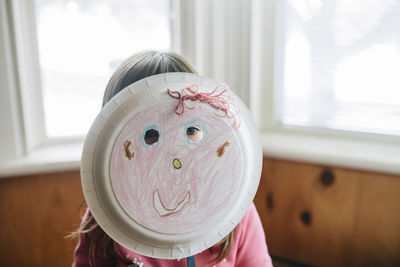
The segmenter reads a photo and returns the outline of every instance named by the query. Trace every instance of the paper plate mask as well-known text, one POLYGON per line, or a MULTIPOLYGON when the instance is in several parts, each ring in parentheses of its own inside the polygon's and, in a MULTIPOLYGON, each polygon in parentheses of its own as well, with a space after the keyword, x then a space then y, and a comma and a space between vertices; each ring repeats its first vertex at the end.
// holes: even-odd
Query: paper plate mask
POLYGON ((143 79, 127 87, 108 102, 94 121, 86 138, 83 150, 81 172, 83 190, 86 201, 97 222, 108 235, 122 245, 140 254, 156 258, 177 259, 194 255, 214 245, 231 232, 245 214, 255 195, 260 177, 262 161, 262 153, 257 130, 248 110, 240 100, 227 86, 205 77, 187 73, 165 73, 143 79))

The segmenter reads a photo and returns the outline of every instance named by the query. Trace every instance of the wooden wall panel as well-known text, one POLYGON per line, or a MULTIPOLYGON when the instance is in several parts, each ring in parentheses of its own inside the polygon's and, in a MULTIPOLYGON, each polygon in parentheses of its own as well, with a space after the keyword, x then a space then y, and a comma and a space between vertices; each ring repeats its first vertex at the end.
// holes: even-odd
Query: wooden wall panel
POLYGON ((280 179, 267 179, 268 199, 265 200, 274 204, 269 203, 269 210, 270 230, 267 234, 270 239, 269 245, 271 251, 284 251, 284 254, 274 253, 278 256, 283 256, 286 258, 300 260, 304 262, 309 256, 310 251, 309 247, 311 234, 310 227, 305 226, 299 219, 300 214, 304 211, 310 211, 312 203, 312 193, 311 195, 312 185, 311 178, 307 175, 307 171, 314 171, 307 166, 303 169, 294 170, 298 172, 294 176, 293 169, 284 162, 280 166, 276 166, 277 162, 271 161, 270 174, 269 178, 275 177, 276 174, 280 179))
POLYGON ((268 245, 271 254, 283 258, 316 266, 400 266, 400 177, 366 172, 265 158, 261 183, 255 199, 256 204, 266 231, 268 245))
MULTIPOLYGON (((255 201, 266 233, 269 250, 272 255, 306 264, 317 266, 400 266, 400 177, 366 172, 265 158, 261 182, 255 201), (331 170, 326 174, 321 181, 321 175, 326 170, 331 170)), ((76 240, 68 240, 63 237, 77 227, 80 221, 77 209, 83 199, 78 171, 64 173, 48 174, 4 179, 0 179, 0 266, 70 266, 76 240)))
POLYGON ((72 262, 72 255, 76 240, 67 240, 63 237, 79 225, 78 207, 83 199, 80 183, 79 172, 65 172, 67 173, 51 174, 13 178, 0 179, 0 266, 70 266, 72 262))
POLYGON ((388 175, 365 173, 362 177, 362 181, 360 185, 358 207, 356 211, 357 224, 354 229, 354 251, 353 264, 359 266, 400 266, 400 177, 395 177, 388 175))
POLYGON ((352 243, 353 239, 349 238, 353 234, 355 222, 355 216, 357 201, 357 196, 359 185, 359 173, 354 171, 344 170, 336 168, 334 169, 328 169, 321 167, 317 167, 318 171, 314 173, 313 182, 313 201, 312 208, 313 222, 309 225, 312 229, 311 240, 312 264, 323 265, 327 263, 332 266, 348 266, 351 258, 352 243), (321 178, 323 171, 334 174, 332 184, 324 184, 321 178))

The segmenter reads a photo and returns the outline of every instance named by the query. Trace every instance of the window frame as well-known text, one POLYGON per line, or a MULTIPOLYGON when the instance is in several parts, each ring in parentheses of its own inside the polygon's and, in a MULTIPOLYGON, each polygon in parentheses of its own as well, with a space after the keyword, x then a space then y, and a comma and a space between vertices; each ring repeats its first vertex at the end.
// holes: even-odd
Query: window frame
POLYGON ((0 53, 5 56, 0 57, 0 109, 1 137, 0 144, 2 148, 0 151, 0 161, 20 156, 25 153, 24 133, 24 129, 21 123, 21 105, 19 95, 17 73, 15 62, 14 60, 15 56, 14 42, 12 38, 12 31, 10 22, 9 5, 4 1, 0 1, 0 53))
MULTIPOLYGON (((199 1, 191 0, 171 0, 171 7, 174 11, 171 27, 172 31, 172 50, 188 58, 197 68, 200 73, 227 82, 246 103, 252 113, 259 128, 265 156, 275 158, 333 166, 396 174, 400 174, 400 137, 348 132, 328 129, 311 129, 278 125, 276 118, 278 114, 276 108, 279 104, 279 69, 282 69, 282 57, 279 50, 282 46, 282 36, 278 35, 282 19, 279 1, 275 0, 230 1, 222 2, 210 0, 199 1)), ((6 69, 6 79, 0 80, 0 84, 5 90, 5 98, 0 99, 1 111, 11 113, 11 118, 0 117, 7 130, 4 143, 8 144, 7 148, 0 152, 0 177, 6 177, 43 172, 79 169, 83 138, 67 138, 46 140, 45 134, 39 63, 36 37, 34 5, 32 1, 17 0, 13 1, 0 0, 0 42, 0 49, 6 55, 5 59, 0 58, 0 69, 6 69)))
POLYGON ((254 20, 262 21, 261 25, 252 22, 252 36, 260 40, 258 46, 252 48, 252 58, 262 58, 252 62, 253 73, 252 78, 252 100, 250 104, 251 111, 255 114, 256 122, 259 126, 263 145, 264 155, 275 158, 333 166, 396 174, 400 174, 400 137, 396 136, 329 129, 320 129, 282 125, 278 123, 279 111, 280 88, 282 88, 283 56, 283 34, 281 34, 284 24, 282 2, 275 0, 254 0, 252 10, 254 20), (259 69, 266 70, 263 72, 259 69))
POLYGON ((375 142, 400 142, 400 136, 364 132, 350 131, 338 129, 323 128, 292 126, 279 124, 279 108, 281 96, 280 93, 283 87, 283 80, 284 44, 284 38, 283 34, 278 34, 285 29, 284 10, 283 12, 284 1, 268 0, 269 2, 275 1, 275 18, 273 22, 275 30, 274 33, 266 33, 274 39, 274 47, 273 79, 272 83, 273 85, 272 93, 274 101, 271 106, 272 110, 267 112, 273 116, 268 116, 268 119, 264 126, 266 130, 290 132, 297 134, 310 134, 320 136, 347 138, 355 138, 375 142))
MULTIPOLYGON (((10 121, 5 117, 0 117, 2 123, 6 124, 7 133, 1 136, 5 138, 4 143, 11 144, 5 149, 0 152, 0 177, 8 177, 41 172, 48 172, 68 170, 78 170, 80 166, 80 160, 84 136, 59 137, 47 137, 45 131, 45 122, 39 54, 37 37, 35 5, 34 1, 15 0, 11 1, 5 0, 0 0, 1 11, 0 29, 2 29, 0 41, 4 40, 8 41, 1 48, 7 56, 4 60, 0 59, 0 69, 7 70, 4 81, 0 82, 5 91, 6 98, 0 99, 0 103, 4 108, 4 113, 12 115, 10 121)), ((180 15, 176 14, 170 18, 171 24, 171 49, 179 53, 180 33, 178 25, 180 15)), ((179 0, 169 0, 171 11, 179 7, 179 0)))
POLYGON ((15 48, 15 63, 17 71, 19 96, 21 103, 22 122, 25 130, 25 150, 27 154, 41 147, 45 142, 45 137, 44 118, 40 74, 40 69, 38 57, 38 51, 36 35, 36 26, 33 1, 27 1, 17 0, 15 1, 9 1, 10 15, 10 21, 15 48))

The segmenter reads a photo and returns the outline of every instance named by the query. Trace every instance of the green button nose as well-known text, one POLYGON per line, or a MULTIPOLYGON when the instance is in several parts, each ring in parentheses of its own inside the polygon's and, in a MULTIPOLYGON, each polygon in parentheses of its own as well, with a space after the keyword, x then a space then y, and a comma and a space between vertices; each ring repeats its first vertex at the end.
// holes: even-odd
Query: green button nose
POLYGON ((176 169, 180 169, 182 166, 181 161, 180 163, 179 159, 174 159, 173 162, 173 167, 176 169))

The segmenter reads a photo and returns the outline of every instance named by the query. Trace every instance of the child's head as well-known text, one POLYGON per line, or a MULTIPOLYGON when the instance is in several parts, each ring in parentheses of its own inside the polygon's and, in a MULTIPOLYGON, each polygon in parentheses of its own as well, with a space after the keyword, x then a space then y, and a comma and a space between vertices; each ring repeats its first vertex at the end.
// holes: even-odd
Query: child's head
POLYGON ((172 52, 145 51, 132 56, 126 60, 119 66, 110 79, 106 88, 103 99, 103 106, 115 95, 123 89, 133 83, 146 77, 162 73, 173 72, 182 72, 197 73, 193 67, 180 56, 172 52))
MULTIPOLYGON (((214 221, 220 221, 221 210, 235 202, 240 182, 243 164, 240 145, 237 139, 237 130, 232 128, 232 120, 223 114, 222 109, 230 106, 229 90, 219 83, 205 86, 203 80, 193 80, 193 85, 183 89, 181 87, 175 88, 172 83, 168 83, 168 89, 156 86, 150 91, 159 97, 151 100, 155 103, 148 106, 148 100, 141 100, 139 104, 147 108, 137 113, 132 113, 113 142, 108 171, 114 194, 123 209, 136 223, 149 230, 164 234, 182 234, 199 231, 212 225, 214 221), (202 97, 201 101, 187 100, 181 113, 178 107, 182 100, 177 98, 176 94, 189 97, 202 97), (226 102, 224 106, 218 106, 219 101, 226 102), (158 89, 164 92, 160 98, 158 89), (147 136, 156 140, 146 139, 147 136)), ((195 72, 193 68, 176 54, 149 51, 138 54, 123 62, 112 76, 106 89, 104 100, 104 105, 115 95, 122 90, 137 93, 141 89, 130 85, 146 77, 147 85, 153 80, 152 76, 167 72, 195 72)), ((172 77, 185 77, 185 82, 193 76, 177 74, 172 77)), ((126 97, 122 93, 117 99, 126 97)))
MULTIPOLYGON (((110 79, 106 88, 103 99, 103 106, 113 97, 126 87, 142 79, 153 75, 170 72, 180 72, 197 73, 195 69, 180 56, 171 52, 145 51, 132 56, 120 64, 110 79)), ((78 233, 85 233, 90 232, 94 229, 99 230, 90 238, 91 250, 91 255, 95 255, 95 250, 103 251, 105 255, 111 252, 108 256, 111 257, 116 257, 123 261, 125 260, 123 256, 119 254, 118 249, 116 249, 116 243, 112 240, 100 229, 92 216, 90 216, 85 224, 82 225, 78 233), (110 247, 115 248, 110 252, 110 247)), ((233 230, 229 235, 219 242, 216 246, 221 248, 216 251, 215 260, 217 262, 221 260, 229 253, 233 240, 233 230)))

